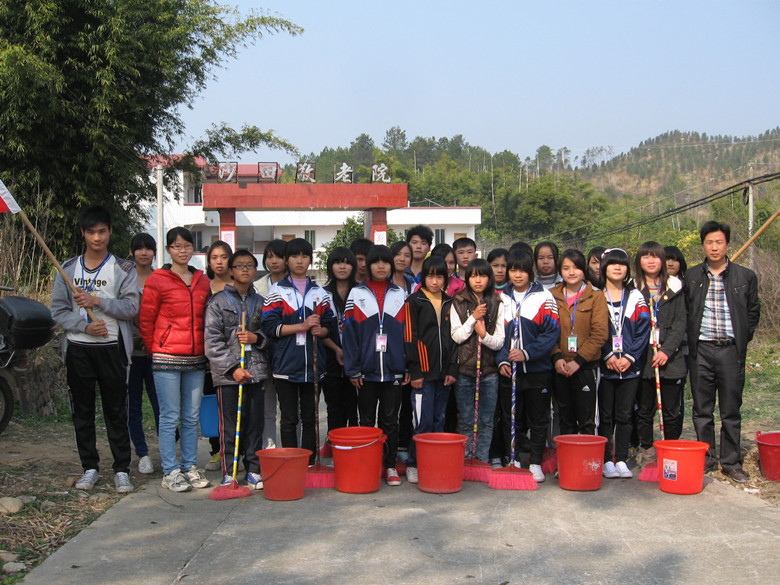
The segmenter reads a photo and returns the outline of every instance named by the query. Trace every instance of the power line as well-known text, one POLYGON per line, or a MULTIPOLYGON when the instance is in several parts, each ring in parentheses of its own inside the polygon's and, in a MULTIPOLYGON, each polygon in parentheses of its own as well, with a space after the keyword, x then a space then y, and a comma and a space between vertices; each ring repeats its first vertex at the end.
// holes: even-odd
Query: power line
MULTIPOLYGON (((780 172, 760 176, 753 179, 746 180, 709 195, 677 207, 665 211, 657 215, 635 221, 623 226, 607 230, 588 236, 588 239, 593 239, 597 240, 624 232, 656 222, 681 212, 687 211, 714 201, 743 191, 751 184, 755 185, 780 179, 780 172)), ((565 243, 573 242, 581 238, 573 238, 562 242, 565 243)))

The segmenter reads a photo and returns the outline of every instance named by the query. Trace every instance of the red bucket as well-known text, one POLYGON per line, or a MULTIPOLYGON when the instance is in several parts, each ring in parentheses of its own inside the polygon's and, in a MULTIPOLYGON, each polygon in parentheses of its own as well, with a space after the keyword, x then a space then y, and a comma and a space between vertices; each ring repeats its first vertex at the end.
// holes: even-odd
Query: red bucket
POLYGON ((758 446, 760 465, 762 475, 767 479, 773 481, 780 481, 780 432, 774 432, 762 433, 759 431, 756 435, 756 439, 758 446))
POLYGON ((593 491, 601 488, 604 456, 604 449, 607 439, 596 435, 585 435, 571 434, 554 437, 558 462, 559 484, 561 488, 574 491, 593 491))
POLYGON ((344 493, 370 493, 378 491, 380 487, 382 472, 382 456, 384 443, 387 437, 377 427, 345 427, 332 430, 328 433, 328 439, 332 446, 336 486, 337 490, 344 493))
POLYGON ((412 437, 416 444, 416 451, 418 470, 418 487, 421 491, 431 493, 454 493, 460 491, 462 487, 466 437, 462 435, 453 433, 422 433, 412 437))
POLYGON ((297 448, 276 448, 257 451, 257 455, 260 461, 261 474, 263 478, 263 493, 266 499, 277 501, 287 501, 300 499, 304 496, 309 457, 313 454, 310 450, 297 448))
POLYGON ((668 493, 686 495, 698 494, 702 491, 705 462, 705 456, 709 448, 708 444, 700 441, 682 440, 660 440, 653 443, 656 449, 659 477, 659 488, 663 491, 668 493))

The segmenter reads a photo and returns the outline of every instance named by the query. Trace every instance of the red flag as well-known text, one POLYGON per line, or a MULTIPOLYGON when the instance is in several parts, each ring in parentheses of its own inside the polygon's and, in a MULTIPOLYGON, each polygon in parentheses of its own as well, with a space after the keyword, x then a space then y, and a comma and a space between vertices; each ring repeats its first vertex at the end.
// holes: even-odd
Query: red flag
POLYGON ((20 211, 21 209, 1 179, 0 182, 0 213, 9 212, 16 213, 20 211))

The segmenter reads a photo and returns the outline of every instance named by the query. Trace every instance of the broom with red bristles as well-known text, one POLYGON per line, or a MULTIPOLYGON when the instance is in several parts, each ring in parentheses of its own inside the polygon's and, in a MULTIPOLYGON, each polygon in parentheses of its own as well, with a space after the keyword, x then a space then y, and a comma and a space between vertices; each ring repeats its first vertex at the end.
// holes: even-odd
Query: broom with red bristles
MULTIPOLYGON (((318 359, 318 337, 312 334, 313 348, 313 366, 315 413, 315 464, 309 467, 306 478, 306 488, 317 488, 327 489, 336 487, 334 468, 321 464, 319 411, 320 393, 318 359)), ((322 305, 315 306, 315 312, 320 313, 319 309, 322 305)))
POLYGON ((473 424, 473 442, 472 457, 464 462, 463 480, 470 481, 488 483, 492 474, 492 468, 489 463, 480 461, 476 457, 478 428, 479 410, 479 402, 481 371, 481 363, 482 347, 481 340, 477 337, 477 353, 476 370, 475 393, 474 419, 473 424))
MULTIPOLYGON (((516 463, 516 422, 517 362, 511 361, 512 370, 511 385, 511 452, 509 466, 492 471, 488 484, 489 488, 501 490, 521 490, 532 491, 538 489, 538 485, 530 471, 520 468, 519 463, 516 463)), ((520 320, 520 307, 519 305, 514 320, 513 348, 520 349, 521 345, 519 330, 520 320)))
MULTIPOLYGON (((237 482, 237 477, 240 435, 242 409, 243 387, 243 383, 240 383, 238 389, 238 397, 237 416, 233 460, 232 482, 227 485, 220 485, 213 489, 209 494, 209 498, 216 501, 241 498, 250 496, 252 492, 248 486, 239 486, 237 482)), ((245 364, 245 344, 241 344, 240 363, 240 368, 244 370, 245 364)), ((240 316, 241 322, 241 330, 245 331, 245 317, 243 311, 240 316)))
MULTIPOLYGON (((662 409, 662 402, 659 367, 655 364, 654 368, 657 405, 659 423, 662 439, 665 433, 662 409)), ((638 477, 638 481, 655 482, 659 481, 659 473, 658 462, 654 461, 644 466, 638 477)), ((657 355, 658 349, 658 333, 656 317, 657 303, 652 298, 650 299, 651 305, 651 332, 653 353, 654 359, 657 355)))

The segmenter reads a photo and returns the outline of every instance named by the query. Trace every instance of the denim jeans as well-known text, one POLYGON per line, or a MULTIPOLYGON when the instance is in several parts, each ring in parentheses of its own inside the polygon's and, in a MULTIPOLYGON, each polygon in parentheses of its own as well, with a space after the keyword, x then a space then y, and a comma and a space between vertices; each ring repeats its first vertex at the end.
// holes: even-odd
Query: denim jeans
POLYGON ((145 387, 155 418, 155 426, 159 434, 159 408, 153 375, 151 357, 145 356, 132 356, 128 380, 128 429, 138 458, 148 455, 148 449, 143 428, 143 392, 145 387))
POLYGON ((196 465, 198 440, 200 432, 199 423, 199 412, 203 389, 205 370, 193 371, 154 371, 154 378, 160 410, 159 447, 164 475, 178 468, 187 472, 191 466, 196 465), (181 421, 180 437, 181 461, 177 465, 176 448, 176 429, 181 421))
POLYGON ((468 438, 466 445, 466 459, 474 456, 481 461, 489 462, 489 451, 493 433, 494 419, 498 395, 498 374, 496 373, 481 376, 480 381, 478 409, 478 426, 476 450, 473 441, 474 429, 473 429, 476 404, 475 394, 477 378, 459 373, 456 384, 455 391, 460 417, 458 426, 459 432, 468 438))
MULTIPOLYGON (((443 384, 443 380, 436 380, 424 381, 421 389, 412 389, 411 400, 414 419, 414 435, 435 432, 443 432, 445 415, 450 389, 443 384)), ((409 454, 406 466, 416 466, 416 444, 413 438, 409 445, 409 454)))

